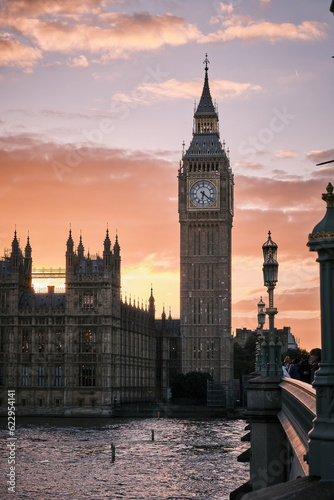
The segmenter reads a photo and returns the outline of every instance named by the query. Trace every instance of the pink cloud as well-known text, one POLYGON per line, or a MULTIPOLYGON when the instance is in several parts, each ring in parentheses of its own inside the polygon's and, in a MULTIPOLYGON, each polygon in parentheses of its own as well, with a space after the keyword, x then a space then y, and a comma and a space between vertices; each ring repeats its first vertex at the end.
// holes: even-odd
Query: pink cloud
POLYGON ((248 16, 242 16, 233 14, 230 18, 222 21, 222 29, 218 30, 200 38, 199 43, 221 43, 237 39, 242 40, 268 40, 272 42, 276 42, 282 40, 297 40, 306 41, 322 39, 326 37, 326 32, 327 24, 314 21, 305 21, 298 25, 291 23, 274 23, 266 21, 257 21, 248 16))
MULTIPOLYGON (((141 84, 129 94, 121 93, 114 94, 112 98, 113 100, 127 103, 132 102, 139 102, 142 104, 150 104, 154 101, 173 99, 196 99, 201 93, 203 85, 202 79, 198 79, 191 81, 178 81, 174 79, 170 79, 162 82, 149 82, 141 84)), ((252 92, 257 92, 261 90, 261 87, 247 82, 236 82, 216 79, 211 82, 211 87, 216 96, 222 100, 248 96, 252 92)))
POLYGON ((70 58, 67 64, 71 67, 77 68, 80 67, 85 68, 89 66, 89 64, 87 58, 83 55, 79 55, 81 56, 70 58))
POLYGON ((60 19, 50 20, 20 17, 15 19, 7 18, 7 24, 34 42, 41 50, 68 53, 80 50, 95 53, 102 53, 104 57, 103 62, 113 58, 124 57, 131 52, 156 49, 166 45, 177 46, 198 38, 199 33, 196 27, 188 23, 182 18, 170 14, 153 16, 149 14, 135 14, 131 17, 125 13, 112 13, 113 23, 104 28, 98 23, 90 25, 83 21, 72 22, 60 19))
POLYGON ((277 152, 276 150, 275 156, 280 159, 287 159, 294 158, 298 155, 296 153, 290 150, 278 150, 277 152))
MULTIPOLYGON (((59 0, 12 0, 6 4, 2 15, 10 17, 34 17, 47 14, 64 14, 62 15, 77 13, 95 13, 100 11, 100 8, 107 2, 104 0, 66 0, 66 2, 59 0)), ((115 4, 122 3, 122 1, 117 1, 109 0, 108 3, 115 4)))
POLYGON ((333 160, 334 158, 334 149, 328 149, 330 150, 322 151, 311 151, 307 153, 306 158, 314 163, 321 163, 327 161, 333 160))
POLYGON ((35 66, 39 60, 43 58, 41 51, 37 48, 22 44, 9 33, 0 34, 0 65, 5 66, 16 66, 22 68, 31 68, 35 66))

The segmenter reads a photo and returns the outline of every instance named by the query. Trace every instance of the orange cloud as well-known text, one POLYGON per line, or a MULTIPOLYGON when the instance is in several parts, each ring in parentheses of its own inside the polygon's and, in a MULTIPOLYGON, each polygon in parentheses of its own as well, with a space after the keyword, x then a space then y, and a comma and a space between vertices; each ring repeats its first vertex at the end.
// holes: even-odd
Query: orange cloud
POLYGON ((103 17, 98 16, 98 22, 90 25, 84 20, 73 22, 61 18, 55 19, 46 19, 20 17, 3 19, 2 23, 16 30, 29 39, 43 51, 70 53, 77 51, 85 51, 103 54, 102 62, 106 62, 110 59, 125 57, 131 52, 156 49, 166 45, 177 46, 198 38, 199 33, 196 27, 188 23, 182 18, 170 14, 153 16, 147 13, 130 15, 123 13, 111 13, 112 23, 108 22, 107 27, 103 27, 103 17))
MULTIPOLYGON (((173 154, 160 151, 153 152, 129 151, 99 147, 82 149, 40 142, 33 136, 20 135, 15 138, 5 137, 1 141, 0 159, 2 166, 2 180, 0 188, 0 202, 7 212, 0 229, 0 248, 9 247, 12 240, 15 223, 23 246, 29 229, 34 265, 59 267, 64 265, 65 246, 70 224, 77 245, 81 229, 86 251, 102 253, 106 228, 108 223, 111 236, 118 231, 122 260, 123 291, 146 300, 152 283, 155 291, 158 316, 164 302, 167 309, 171 304, 174 318, 179 314, 179 229, 177 207, 177 174, 178 162, 173 161, 173 154), (55 174, 54 163, 66 165, 61 183, 55 174), (68 154, 76 152, 82 160, 78 163, 68 161, 68 154)), ((317 256, 306 247, 308 235, 325 214, 326 206, 321 197, 329 180, 333 179, 334 169, 328 178, 315 175, 307 181, 269 179, 235 175, 235 212, 232 249, 233 257, 233 329, 241 327, 256 328, 256 305, 261 295, 267 302, 266 291, 262 281, 262 245, 267 238, 267 231, 271 229, 273 239, 278 245, 279 279, 275 293, 275 302, 279 310, 276 323, 278 327, 291 326, 293 334, 301 338, 301 345, 310 348, 317 344, 320 330, 319 313, 318 265, 315 260, 317 256), (251 201, 253 208, 248 208, 251 201)))
MULTIPOLYGON (((21 148, 9 152, 1 151, 0 156, 3 171, 0 195, 2 206, 6 206, 10 214, 2 230, 10 240, 15 223, 17 223, 21 236, 30 229, 31 240, 34 244, 34 259, 45 265, 62 265, 66 235, 71 222, 74 231, 82 229, 92 253, 101 250, 106 226, 118 228, 120 237, 120 243, 127 252, 127 265, 131 265, 152 254, 163 255, 167 266, 173 269, 173 264, 168 264, 169 259, 175 260, 175 240, 178 236, 176 201, 171 202, 169 198, 177 196, 177 166, 153 154, 96 148, 80 150, 82 160, 78 165, 66 163, 68 153, 75 150, 71 147, 37 143, 32 139, 21 136, 21 148), (68 170, 64 172, 62 182, 58 182, 54 169, 54 162, 68 166, 68 170), (14 200, 20 199, 20 205, 14 200)), ((8 247, 9 241, 2 240, 0 244, 8 247)))
POLYGON ((321 198, 322 193, 326 191, 326 185, 334 176, 334 167, 321 174, 316 171, 308 181, 297 179, 286 180, 251 177, 235 175, 235 212, 232 243, 233 265, 232 275, 233 279, 233 330, 242 326, 254 329, 256 325, 257 303, 262 294, 264 302, 268 302, 266 289, 263 285, 262 270, 263 259, 262 246, 267 237, 267 231, 271 230, 273 239, 278 245, 279 274, 275 294, 275 303, 279 312, 275 320, 276 327, 290 326, 294 335, 300 339, 301 346, 310 349, 320 344, 320 318, 319 266, 316 260, 317 254, 309 251, 307 244, 309 234, 326 213, 326 205, 321 198))
MULTIPOLYGON (((59 0, 9 0, 6 4, 3 10, 3 16, 10 17, 34 17, 47 14, 59 14, 66 15, 76 13, 95 13, 99 12, 100 7, 104 5, 106 0, 66 0, 66 2, 59 0)), ((116 0, 117 1, 108 0, 108 3, 115 4, 122 3, 122 1, 116 0)))
POLYGON ((22 68, 31 68, 36 65, 39 60, 43 58, 41 51, 38 49, 21 43, 17 40, 9 33, 0 34, 0 66, 16 66, 22 68))

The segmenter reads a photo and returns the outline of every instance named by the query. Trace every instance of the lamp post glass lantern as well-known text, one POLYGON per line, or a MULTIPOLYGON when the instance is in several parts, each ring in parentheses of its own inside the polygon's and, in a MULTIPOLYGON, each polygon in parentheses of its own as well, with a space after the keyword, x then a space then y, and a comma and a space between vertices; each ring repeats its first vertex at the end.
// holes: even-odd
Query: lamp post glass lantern
POLYGON ((278 273, 277 250, 278 247, 276 243, 272 241, 271 237, 271 233, 269 230, 268 235, 268 240, 262 245, 264 259, 263 268, 264 285, 268 287, 269 286, 275 286, 278 279, 278 273))

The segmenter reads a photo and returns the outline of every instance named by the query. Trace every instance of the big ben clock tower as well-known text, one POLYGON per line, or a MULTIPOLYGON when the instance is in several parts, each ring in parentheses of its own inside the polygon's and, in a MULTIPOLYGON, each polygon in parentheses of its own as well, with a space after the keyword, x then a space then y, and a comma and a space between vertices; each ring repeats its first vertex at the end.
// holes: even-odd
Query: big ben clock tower
POLYGON ((211 97, 208 76, 208 60, 206 55, 205 62, 205 76, 202 94, 194 115, 193 136, 189 147, 183 156, 178 176, 179 184, 180 260, 181 287, 180 294, 180 311, 182 347, 182 372, 198 371, 209 372, 215 381, 223 382, 233 378, 233 345, 231 333, 231 233, 233 217, 233 177, 225 147, 220 141, 218 125, 218 114, 211 97))

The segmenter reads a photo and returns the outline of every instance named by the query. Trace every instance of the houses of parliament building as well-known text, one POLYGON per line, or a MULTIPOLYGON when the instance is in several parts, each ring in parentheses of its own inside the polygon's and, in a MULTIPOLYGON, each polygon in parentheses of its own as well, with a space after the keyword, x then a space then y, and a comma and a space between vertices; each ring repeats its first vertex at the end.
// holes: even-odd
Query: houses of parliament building
POLYGON ((54 286, 48 286, 48 293, 38 293, 33 289, 32 250, 29 238, 24 249, 20 247, 18 236, 15 230, 10 250, 0 261, 0 405, 2 414, 7 414, 7 395, 9 390, 15 390, 18 414, 87 415, 112 415, 115 404, 166 400, 171 383, 177 374, 198 371, 210 373, 216 382, 225 382, 233 378, 233 345, 231 333, 231 232, 233 216, 233 177, 225 149, 219 140, 218 115, 210 94, 208 75, 208 61, 206 57, 203 91, 194 115, 193 137, 190 146, 183 155, 178 174, 179 194, 180 248, 180 320, 173 319, 163 311, 160 319, 156 319, 155 302, 152 289, 146 307, 123 299, 121 293, 121 253, 117 235, 112 245, 107 228, 104 240, 102 257, 86 255, 81 235, 76 247, 70 229, 66 247, 65 292, 57 293, 54 286))

